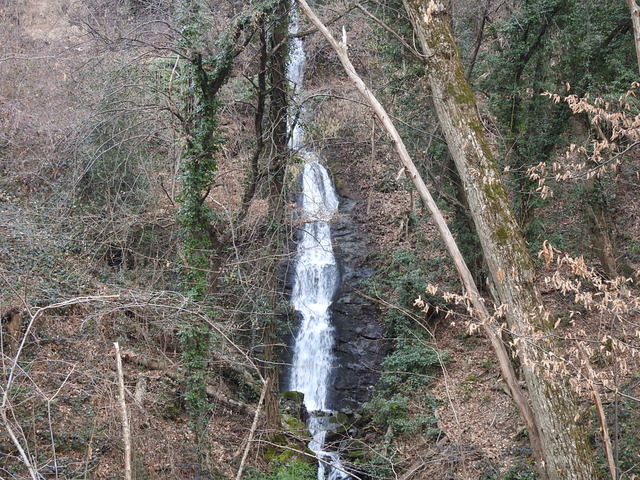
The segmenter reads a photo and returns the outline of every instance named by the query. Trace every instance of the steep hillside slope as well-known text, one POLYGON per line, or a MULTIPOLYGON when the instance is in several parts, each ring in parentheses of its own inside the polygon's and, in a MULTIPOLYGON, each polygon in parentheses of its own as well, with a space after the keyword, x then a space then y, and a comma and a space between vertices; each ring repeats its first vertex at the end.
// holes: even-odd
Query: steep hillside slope
MULTIPOLYGON (((135 479, 234 478, 251 437, 244 479, 314 478, 315 458, 309 460, 295 402, 283 400, 286 422, 274 426, 263 412, 251 431, 267 368, 287 358, 269 359, 265 351, 280 353, 294 329, 295 316, 281 294, 292 254, 293 222, 282 225, 273 219, 269 195, 270 153, 260 155, 259 183, 243 219, 238 221, 257 144, 255 126, 262 65, 259 34, 249 39, 220 95, 220 134, 227 140, 219 152, 217 178, 204 198, 220 224, 229 227, 220 270, 211 274, 216 285, 201 302, 189 297, 184 280, 188 266, 180 247, 184 238, 177 216, 184 144, 179 127, 179 96, 189 88, 175 44, 178 36, 170 1, 107 0, 0 2, 0 287, 2 326, 2 408, 6 425, 0 425, 0 478, 28 479, 19 445, 47 478, 123 478, 123 446, 113 341, 124 349, 126 394, 131 420, 135 479), (185 393, 189 361, 182 341, 186 326, 206 324, 213 329, 202 377, 208 386, 208 445, 214 468, 204 473, 185 393)), ((349 442, 340 437, 350 464, 362 479, 535 479, 526 432, 501 380, 488 341, 474 328, 468 310, 452 296, 426 289, 430 283, 443 292, 461 293, 455 270, 380 127, 346 79, 334 55, 318 34, 306 32, 307 84, 300 99, 310 113, 305 123, 308 140, 329 165, 343 206, 335 227, 352 245, 341 253, 350 261, 344 295, 364 314, 356 319, 348 309, 342 318, 379 353, 395 347, 380 369, 357 378, 367 392, 349 395, 349 442), (355 413, 352 402, 368 396, 370 402, 355 413), (365 319, 385 319, 363 332, 365 319), (430 305, 425 311, 413 303, 419 296, 430 305)), ((529 238, 534 256, 547 240, 581 262, 559 264, 539 258, 539 281, 559 342, 567 346, 565 365, 579 396, 584 415, 576 420, 589 426, 603 476, 607 470, 593 390, 602 402, 619 471, 631 479, 639 475, 640 410, 638 271, 640 267, 640 154, 631 140, 618 168, 602 176, 604 196, 616 250, 633 282, 610 285, 593 245, 582 173, 574 183, 548 178, 555 195, 540 199, 537 180, 514 176, 539 163, 538 156, 514 167, 510 141, 543 132, 537 125, 507 134, 493 102, 507 97, 484 83, 501 65, 489 54, 512 37, 497 28, 518 9, 515 1, 488 8, 455 2, 456 25, 465 60, 470 62, 478 40, 478 59, 472 74, 485 124, 517 206, 530 201, 529 238)), ((446 150, 415 58, 362 10, 327 1, 316 6, 324 19, 339 17, 330 28, 345 29, 355 67, 390 109, 427 181, 446 214, 488 299, 491 290, 446 150)), ((589 144, 598 129, 578 125, 567 117, 551 156, 564 166, 585 160, 565 154, 565 144, 589 144)), ((209 2, 211 32, 223 32, 247 5, 242 2, 209 2)), ((411 37, 399 3, 364 5, 409 41, 411 37)), ((287 165, 285 218, 292 218, 300 164, 295 154, 287 165)), ((632 38, 622 21, 611 42, 632 38)), ((545 54, 556 55, 562 44, 556 37, 545 54)), ((542 92, 521 84, 527 100, 542 92)), ((267 153, 278 149, 267 134, 267 153)), ((541 56, 538 67, 558 61, 541 56)), ((278 398, 275 385, 267 394, 278 398)))

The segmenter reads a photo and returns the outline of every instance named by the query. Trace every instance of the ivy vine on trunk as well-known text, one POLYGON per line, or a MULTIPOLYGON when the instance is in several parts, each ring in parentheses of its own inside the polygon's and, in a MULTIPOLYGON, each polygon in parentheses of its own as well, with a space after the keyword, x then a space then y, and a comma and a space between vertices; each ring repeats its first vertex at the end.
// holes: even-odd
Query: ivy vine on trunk
MULTIPOLYGON (((206 201, 215 180, 217 165, 216 156, 222 146, 222 138, 219 131, 217 91, 229 73, 231 62, 224 55, 218 63, 205 56, 206 21, 200 2, 185 0, 178 5, 177 15, 182 34, 179 45, 184 52, 185 66, 184 114, 180 117, 184 145, 181 162, 181 191, 178 197, 179 204, 178 217, 182 230, 181 254, 185 270, 185 290, 192 300, 201 300, 205 298, 210 285, 209 272, 214 271, 214 260, 217 256, 220 243, 214 228, 218 217, 206 201)), ((186 405, 196 439, 199 461, 203 469, 210 471, 214 468, 211 459, 207 431, 209 404, 206 392, 206 380, 205 375, 210 334, 210 328, 204 322, 187 319, 182 325, 179 335, 186 374, 185 383, 185 393, 186 405)))
MULTIPOLYGON (((232 73, 234 61, 256 35, 261 43, 262 61, 259 76, 259 100, 256 121, 257 146, 251 167, 252 173, 236 220, 241 221, 255 192, 258 179, 257 162, 263 151, 263 115, 266 92, 265 77, 266 49, 265 22, 272 16, 277 20, 287 17, 286 8, 276 11, 275 7, 283 3, 276 0, 269 0, 251 5, 238 15, 230 27, 214 42, 210 42, 211 35, 207 12, 198 0, 182 0, 176 11, 181 34, 178 46, 182 56, 185 87, 183 91, 183 108, 181 112, 173 112, 179 121, 184 146, 181 161, 178 219, 181 226, 182 238, 180 254, 184 265, 184 288, 190 299, 214 306, 219 273, 223 266, 224 251, 229 241, 231 229, 212 208, 208 199, 216 180, 217 162, 224 140, 219 127, 219 92, 232 73)), ((206 471, 215 472, 210 454, 207 427, 210 407, 206 392, 206 368, 212 334, 207 323, 185 319, 180 332, 183 361, 187 373, 185 381, 187 408, 198 447, 201 465, 206 471)), ((286 111, 286 95, 284 101, 285 106, 278 109, 286 111)), ((274 207, 277 218, 279 209, 274 207)))

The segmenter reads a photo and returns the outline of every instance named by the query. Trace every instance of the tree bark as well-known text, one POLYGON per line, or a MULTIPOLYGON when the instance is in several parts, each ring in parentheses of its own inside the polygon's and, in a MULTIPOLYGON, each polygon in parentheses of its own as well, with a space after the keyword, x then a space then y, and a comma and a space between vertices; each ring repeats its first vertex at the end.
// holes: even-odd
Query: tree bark
POLYGON ((236 223, 239 227, 247 215, 252 200, 256 192, 260 177, 259 161, 263 153, 265 141, 264 134, 264 126, 265 108, 267 93, 267 84, 266 79, 268 54, 267 49, 267 29, 264 19, 259 19, 259 27, 260 51, 256 90, 257 97, 256 106, 256 111, 254 117, 254 125, 256 144, 254 152, 249 163, 248 182, 247 186, 244 191, 240 210, 236 217, 236 223))
POLYGON ((451 27, 449 13, 443 2, 432 0, 404 0, 405 7, 411 19, 425 57, 427 75, 440 125, 461 177, 499 302, 507 306, 506 316, 522 366, 541 440, 542 452, 537 458, 538 468, 543 477, 552 480, 580 480, 597 478, 592 452, 586 433, 578 423, 579 411, 575 395, 561 374, 562 364, 550 332, 550 326, 535 281, 534 266, 525 241, 515 219, 494 158, 487 141, 477 111, 475 97, 465 78, 451 27))
POLYGON ((287 38, 290 20, 289 11, 289 4, 287 0, 280 0, 276 8, 270 39, 270 51, 268 75, 270 84, 269 128, 271 141, 269 154, 270 160, 268 176, 269 176, 269 209, 276 222, 280 223, 283 213, 284 201, 283 197, 284 175, 288 155, 287 142, 288 128, 287 130, 288 94, 289 88, 286 69, 286 65, 289 51, 289 44, 287 38))
POLYGON ((119 344, 118 342, 114 342, 114 346, 115 350, 117 369, 119 392, 119 401, 121 409, 124 449, 124 474, 125 480, 132 480, 131 449, 131 432, 125 394, 124 377, 119 344))
POLYGON ((640 71, 640 6, 636 2, 636 0, 625 0, 630 10, 633 28, 634 37, 634 41, 639 71, 640 71))
POLYGON ((400 136, 383 107, 357 74, 353 65, 348 59, 346 37, 341 44, 337 42, 304 0, 296 0, 304 13, 325 37, 337 54, 347 74, 357 88, 371 106, 376 116, 389 135, 399 157, 423 202, 432 215, 437 228, 460 276, 461 281, 470 298, 477 315, 496 355, 504 379, 527 428, 534 456, 541 458, 542 446, 532 410, 518 382, 509 356, 501 338, 499 328, 490 320, 490 316, 471 274, 455 241, 441 213, 413 162, 400 136))
POLYGON ((599 178, 593 177, 586 180, 584 186, 587 218, 589 223, 589 229, 592 240, 592 247, 594 252, 600 261, 603 272, 609 278, 614 278, 618 275, 614 245, 611 233, 612 230, 608 220, 611 214, 605 203, 603 188, 604 188, 599 178))

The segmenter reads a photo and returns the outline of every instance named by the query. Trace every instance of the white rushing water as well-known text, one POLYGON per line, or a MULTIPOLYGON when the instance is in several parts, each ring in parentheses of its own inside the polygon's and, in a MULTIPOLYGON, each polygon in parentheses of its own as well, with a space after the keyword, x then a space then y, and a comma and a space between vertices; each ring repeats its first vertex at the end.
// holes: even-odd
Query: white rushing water
POLYGON ((292 366, 290 390, 305 393, 305 405, 310 412, 327 409, 327 390, 333 359, 332 350, 334 339, 330 319, 329 306, 338 286, 339 274, 332 247, 330 227, 326 220, 335 212, 338 202, 326 170, 316 161, 311 161, 305 165, 303 174, 302 213, 306 222, 300 229, 294 281, 291 300, 294 307, 301 315, 301 325, 296 339, 292 366))
MULTIPOLYGON (((340 277, 333 249, 329 222, 336 213, 339 202, 330 176, 315 154, 302 148, 304 132, 298 120, 301 115, 289 113, 288 126, 290 134, 289 149, 298 150, 300 155, 306 162, 302 174, 302 190, 300 203, 300 215, 304 223, 300 228, 291 301, 295 309, 300 313, 301 323, 295 342, 289 390, 303 392, 305 406, 309 414, 308 428, 313 438, 308 447, 319 457, 318 480, 346 480, 352 478, 344 472, 338 453, 324 451, 325 439, 331 414, 328 403, 327 393, 334 361, 332 351, 334 343, 334 330, 331 324, 329 307, 339 286, 340 277)), ((305 57, 301 39, 293 37, 291 41, 287 74, 294 97, 303 85, 305 57)), ((289 32, 295 34, 298 30, 298 18, 294 10, 289 32)))
POLYGON ((303 173, 303 187, 301 203, 302 214, 305 222, 299 231, 299 240, 291 302, 301 317, 300 329, 296 338, 292 365, 290 390, 302 392, 306 409, 309 413, 308 427, 313 439, 308 446, 320 458, 318 480, 350 478, 342 470, 338 454, 324 451, 327 423, 330 418, 327 401, 327 392, 334 360, 332 352, 334 337, 329 308, 333 297, 339 285, 339 273, 331 242, 331 233, 328 221, 337 210, 338 200, 326 169, 312 157, 307 160, 303 173))

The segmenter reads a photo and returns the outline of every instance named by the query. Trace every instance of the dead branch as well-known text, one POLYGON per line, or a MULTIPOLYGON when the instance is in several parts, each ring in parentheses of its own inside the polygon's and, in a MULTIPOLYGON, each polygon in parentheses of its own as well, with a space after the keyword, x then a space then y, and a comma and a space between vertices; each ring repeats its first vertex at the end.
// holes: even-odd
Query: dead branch
POLYGON ((251 428, 247 439, 247 443, 242 457, 238 471, 236 476, 236 480, 241 480, 244 467, 247 457, 249 453, 253 438, 258 425, 258 421, 265 395, 268 387, 271 383, 269 379, 264 383, 261 394, 254 416, 251 428))
MULTIPOLYGON (((153 370, 159 370, 163 371, 165 375, 174 380, 181 381, 184 379, 184 374, 180 369, 170 365, 165 364, 157 360, 146 358, 130 351, 122 351, 122 358, 126 361, 153 370)), ((256 411, 246 404, 230 398, 219 392, 213 386, 207 385, 206 390, 207 395, 229 408, 240 413, 255 415, 256 411)))
POLYGON ((125 480, 132 480, 131 454, 131 433, 128 415, 125 398, 125 394, 124 377, 120 352, 119 342, 114 342, 116 360, 119 390, 119 400, 122 416, 123 438, 124 444, 125 480))
POLYGON ((28 470, 32 480, 39 480, 40 477, 35 466, 22 446, 14 431, 13 431, 7 417, 7 406, 0 406, 0 420, 12 441, 18 451, 21 458, 28 470))

